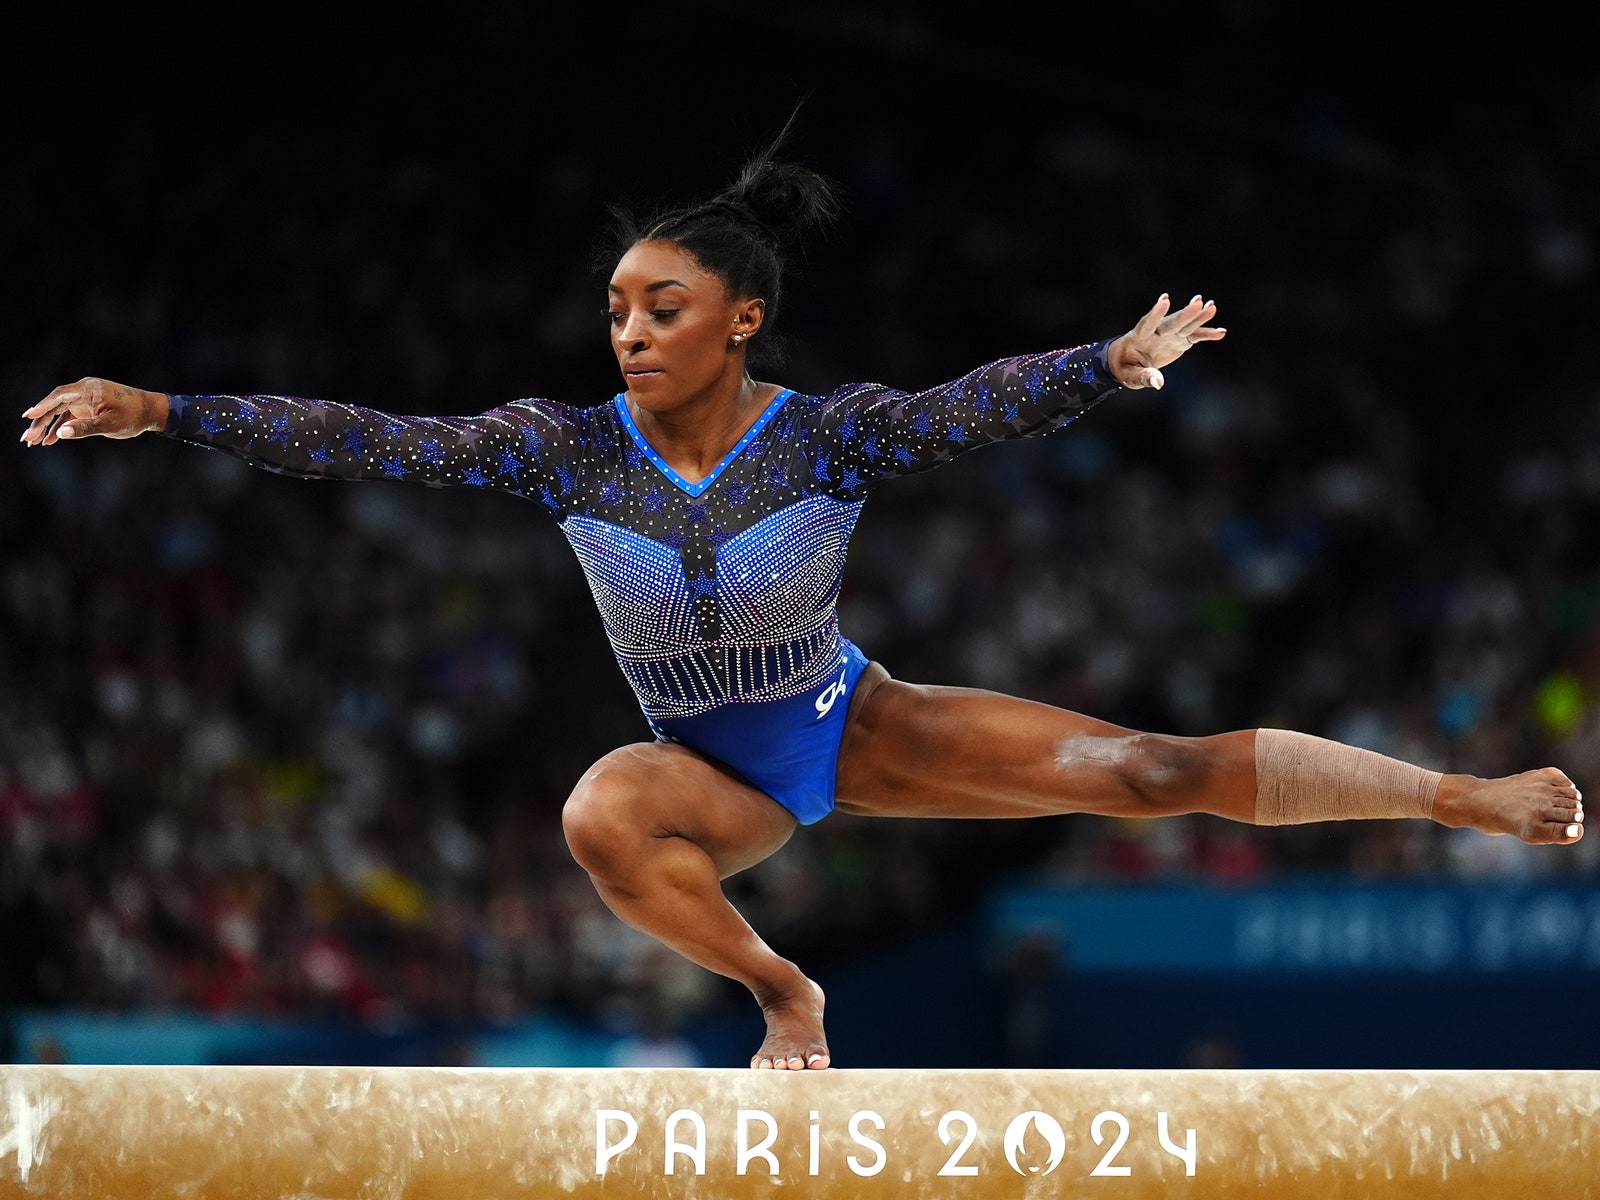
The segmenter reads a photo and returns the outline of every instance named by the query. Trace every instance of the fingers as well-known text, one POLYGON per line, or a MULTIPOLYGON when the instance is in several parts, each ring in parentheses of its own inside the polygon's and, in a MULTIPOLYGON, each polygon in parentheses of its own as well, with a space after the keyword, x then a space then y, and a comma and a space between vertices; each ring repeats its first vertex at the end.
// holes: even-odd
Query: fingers
MULTIPOLYGON (((1169 345, 1176 343, 1180 350, 1200 341, 1218 341, 1226 335, 1226 329, 1209 326, 1217 313, 1217 303, 1197 294, 1179 310, 1170 311, 1170 294, 1163 293, 1152 308, 1141 318, 1130 333, 1131 337, 1140 342, 1152 342, 1158 338, 1169 345)), ((1160 386, 1146 383, 1142 386, 1160 386)))
POLYGON ((1136 323, 1133 332, 1136 337, 1146 338, 1154 335, 1162 320, 1166 317, 1170 304, 1170 299, 1167 293, 1163 293, 1148 312, 1136 323))
POLYGON ((45 398, 24 411, 21 415, 23 419, 30 420, 63 410, 76 400, 83 397, 78 384, 56 388, 45 398))
MULTIPOLYGON (((61 425, 69 416, 88 417, 92 406, 92 399, 81 383, 55 388, 47 397, 22 412, 22 418, 31 422, 19 440, 30 445, 51 445, 62 435, 61 425)), ((81 428, 74 428, 64 436, 82 436, 81 428)))
POLYGON ((43 445, 48 446, 63 438, 69 439, 86 436, 96 432, 96 421, 86 413, 74 413, 71 408, 50 412, 34 419, 20 439, 23 443, 36 446, 43 445))
POLYGON ((56 438, 67 439, 90 436, 101 432, 100 427, 102 423, 90 418, 70 418, 65 422, 59 424, 54 431, 56 438))
POLYGON ((37 446, 51 444, 56 440, 59 426, 67 417, 66 410, 51 411, 33 419, 29 426, 23 432, 20 440, 25 444, 37 446))
POLYGON ((128 437, 137 433, 134 423, 138 411, 137 392, 101 379, 87 377, 75 383, 56 388, 43 400, 25 410, 21 416, 30 423, 19 439, 25 444, 49 446, 61 439, 79 439, 92 436, 128 437))
MULTIPOLYGON (((1169 318, 1163 331, 1198 339, 1203 335, 1215 333, 1218 337, 1222 331, 1205 330, 1203 327, 1216 317, 1217 307, 1215 301, 1205 300, 1198 293, 1187 305, 1169 318)), ((1216 340, 1213 336, 1205 340, 1216 340)))

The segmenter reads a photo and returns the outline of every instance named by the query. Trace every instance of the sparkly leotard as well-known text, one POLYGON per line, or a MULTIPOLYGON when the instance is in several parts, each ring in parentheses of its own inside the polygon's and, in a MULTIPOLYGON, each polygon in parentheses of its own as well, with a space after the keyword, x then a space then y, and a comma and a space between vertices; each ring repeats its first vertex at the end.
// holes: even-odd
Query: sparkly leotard
POLYGON ((396 415, 358 407, 283 396, 171 396, 166 434, 233 454, 263 469, 306 477, 398 480, 503 490, 536 501, 554 515, 581 563, 617 660, 657 738, 681 742, 719 760, 810 824, 832 810, 838 749, 850 691, 867 660, 838 630, 836 610, 848 541, 868 491, 882 479, 924 470, 978 445, 1056 430, 1116 388, 1101 343, 994 362, 947 384, 914 394, 866 383, 847 384, 822 397, 782 390, 707 477, 691 484, 665 462, 635 425, 624 396, 596 407, 576 407, 541 399, 522 400, 473 417, 396 415))

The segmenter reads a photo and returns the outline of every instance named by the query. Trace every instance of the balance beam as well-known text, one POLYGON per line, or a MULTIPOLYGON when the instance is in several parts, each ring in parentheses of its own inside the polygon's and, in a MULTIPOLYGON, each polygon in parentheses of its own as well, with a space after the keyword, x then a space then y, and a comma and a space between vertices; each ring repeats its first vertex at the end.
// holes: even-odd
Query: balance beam
POLYGON ((1600 1071, 838 1070, 788 1073, 727 1069, 569 1069, 289 1067, 0 1066, 0 1198, 43 1197, 59 1200, 176 1196, 196 1199, 310 1197, 356 1200, 511 1200, 522 1197, 739 1197, 784 1194, 859 1200, 1069 1196, 1200 1200, 1247 1195, 1332 1200, 1343 1197, 1578 1200, 1600 1197, 1600 1071))

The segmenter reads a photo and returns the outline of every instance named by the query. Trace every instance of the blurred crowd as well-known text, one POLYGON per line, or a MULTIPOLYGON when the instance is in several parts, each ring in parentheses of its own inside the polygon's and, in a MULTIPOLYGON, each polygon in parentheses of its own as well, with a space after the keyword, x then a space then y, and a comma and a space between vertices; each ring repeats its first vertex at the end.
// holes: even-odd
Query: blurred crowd
MULTIPOLYGON (((1220 120, 1206 133, 1142 113, 1047 114, 987 130, 981 146, 937 135, 939 96, 922 123, 893 110, 844 122, 821 98, 797 151, 844 184, 851 210, 837 243, 816 249, 790 287, 786 384, 814 392, 863 377, 915 389, 998 357, 1121 333, 1162 290, 1216 296, 1231 336, 1172 367, 1164 392, 1121 394, 1057 435, 991 448, 878 491, 860 522, 841 606, 843 630, 899 678, 996 688, 1142 729, 1192 735, 1273 724, 1361 745, 1436 769, 1496 775, 1554 763, 1585 787, 1600 778, 1600 402, 1574 319, 1596 286, 1598 78, 1521 119, 1464 93, 1425 150, 1382 142, 1324 112, 1263 142, 1220 120)), ((613 919, 564 850, 559 809, 588 762, 649 732, 613 663, 575 560, 542 509, 510 497, 276 478, 212 452, 150 437, 13 453, 0 471, 0 994, 11 1005, 337 1014, 380 1020, 570 1011, 647 1029, 722 1000, 726 987, 613 919)), ((357 63, 324 92, 190 108, 179 78, 91 124, 70 103, 15 135, 1 207, 13 294, 0 385, 17 410, 84 373, 169 391, 297 393, 415 413, 473 413, 524 395, 601 403, 617 390, 587 251, 628 184, 610 143, 581 124, 538 130, 491 171, 473 88, 408 109, 388 74, 357 63)), ((1561 852, 1410 822, 1265 831, 1202 817, 1136 823, 1067 816, 1025 823, 867 822, 832 816, 728 888, 773 946, 816 971, 964 913, 1000 878, 1257 881, 1290 873, 1481 878, 1593 874, 1600 840, 1561 852)), ((662 186, 716 188, 733 161, 726 152, 662 186)))

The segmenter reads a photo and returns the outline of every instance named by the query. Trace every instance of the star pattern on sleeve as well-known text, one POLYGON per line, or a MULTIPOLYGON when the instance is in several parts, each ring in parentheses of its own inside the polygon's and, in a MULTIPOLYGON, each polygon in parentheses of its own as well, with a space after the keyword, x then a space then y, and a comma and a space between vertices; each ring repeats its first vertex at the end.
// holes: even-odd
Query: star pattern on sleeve
POLYGON ((280 444, 286 451, 294 434, 292 422, 287 413, 273 418, 271 424, 271 435, 267 440, 269 444, 280 444))
POLYGON ((1105 342, 995 361, 951 382, 915 394, 872 384, 848 384, 831 393, 813 416, 815 444, 811 451, 815 476, 829 494, 847 499, 862 496, 876 479, 924 470, 977 447, 1007 439, 1051 432, 1073 420, 1117 388, 1104 369, 1105 342))
POLYGON ((508 450, 501 450, 498 456, 498 476, 510 475, 515 483, 520 483, 519 473, 526 468, 524 463, 508 450))
POLYGON ((540 501, 557 513, 571 510, 567 501, 577 481, 570 454, 558 456, 559 461, 534 465, 516 456, 529 445, 569 444, 583 412, 544 401, 523 401, 473 417, 403 415, 291 396, 189 396, 168 410, 178 412, 177 426, 163 432, 223 450, 269 472, 325 479, 389 479, 420 483, 432 488, 473 487, 502 491, 540 501), (530 470, 537 476, 537 486, 523 487, 530 470))

